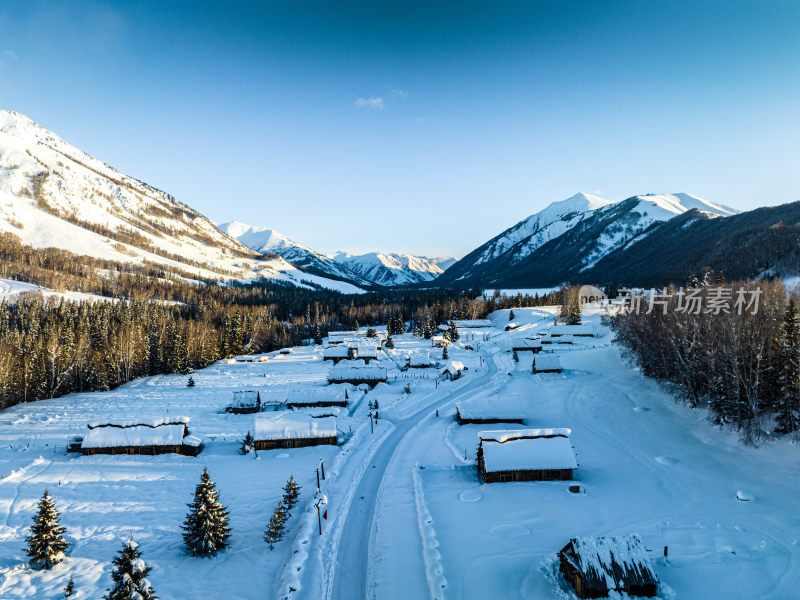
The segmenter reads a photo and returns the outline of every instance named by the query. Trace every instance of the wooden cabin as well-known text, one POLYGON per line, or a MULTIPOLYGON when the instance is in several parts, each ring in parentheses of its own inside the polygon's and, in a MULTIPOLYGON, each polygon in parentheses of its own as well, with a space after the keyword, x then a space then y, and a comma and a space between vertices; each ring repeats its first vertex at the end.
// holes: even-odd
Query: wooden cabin
POLYGON ((460 378, 462 372, 465 368, 463 364, 459 361, 451 360, 446 363, 445 366, 440 369, 440 375, 447 380, 455 380, 460 378))
POLYGON ((292 409, 304 408, 337 407, 348 407, 347 391, 345 386, 330 386, 329 387, 302 389, 295 389, 290 391, 286 403, 286 407, 292 409))
POLYGON ((346 344, 350 353, 349 358, 352 359, 358 358, 368 364, 370 361, 378 359, 378 351, 380 346, 376 339, 377 338, 365 338, 360 340, 347 342, 346 344))
POLYGON ((479 445, 477 457, 478 477, 485 483, 521 481, 539 481, 572 480, 577 463, 569 437, 571 430, 560 428, 558 429, 530 429, 487 431, 479 432, 479 445))
POLYGON ((153 455, 171 453, 193 456, 198 455, 202 448, 201 440, 189 434, 188 425, 189 417, 175 417, 148 421, 142 420, 114 423, 94 423, 88 425, 89 431, 80 442, 80 452, 84 455, 109 454, 130 454, 153 455))
POLYGON ((386 368, 373 365, 366 366, 362 361, 343 361, 339 364, 333 366, 330 371, 328 377, 328 382, 332 384, 337 383, 347 383, 353 385, 368 384, 371 388, 381 382, 386 382, 388 377, 386 368), (355 362, 358 364, 349 364, 355 362))
POLYGON ((343 345, 335 345, 326 347, 323 351, 323 360, 329 360, 336 364, 342 360, 346 360, 351 358, 349 348, 343 345))
POLYGON ((255 450, 266 450, 284 448, 294 448, 318 445, 337 445, 337 439, 336 418, 332 416, 316 417, 307 413, 292 411, 284 411, 270 414, 263 413, 255 416, 255 423, 254 446, 255 450))
POLYGON ((261 399, 259 391, 245 390, 247 391, 237 391, 233 392, 233 399, 231 403, 225 410, 230 413, 235 414, 248 414, 260 412, 261 408, 261 399))
POLYGON ((430 368, 432 365, 429 352, 414 352, 409 356, 407 366, 414 369, 421 368, 430 368))
POLYGON ((432 347, 444 347, 448 346, 452 343, 442 335, 434 335, 431 339, 432 347))
POLYGON ((565 579, 574 589, 578 598, 605 598, 612 592, 640 597, 652 597, 658 595, 658 579, 651 565, 645 546, 637 535, 589 538, 574 538, 559 552, 560 570, 565 579))
POLYGON ((578 325, 553 325, 550 329, 550 333, 551 337, 558 337, 567 335, 571 335, 577 337, 595 337, 595 329, 590 325, 584 325, 580 324, 578 325))
POLYGON ((518 353, 521 352, 531 352, 535 354, 541 352, 542 348, 542 339, 540 338, 533 339, 525 338, 517 339, 512 342, 512 352, 518 353))
POLYGON ((562 368, 560 362, 559 356, 555 354, 535 354, 533 361, 533 373, 562 373, 562 368))
POLYGON ((459 402, 456 407, 456 420, 460 425, 473 424, 496 424, 503 423, 524 424, 524 417, 530 410, 530 402, 523 402, 519 394, 496 393, 491 395, 481 394, 469 397, 459 402))

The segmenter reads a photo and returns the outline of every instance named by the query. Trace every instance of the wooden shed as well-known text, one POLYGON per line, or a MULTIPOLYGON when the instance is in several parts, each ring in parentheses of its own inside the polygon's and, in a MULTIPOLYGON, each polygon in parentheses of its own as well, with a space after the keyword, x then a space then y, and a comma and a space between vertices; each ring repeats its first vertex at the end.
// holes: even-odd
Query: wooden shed
POLYGON ((247 390, 233 392, 233 399, 231 403, 225 410, 230 413, 235 414, 247 414, 259 412, 261 409, 261 399, 259 391, 247 390))
POLYGON ((516 353, 523 352, 539 353, 542 349, 542 339, 540 338, 531 339, 527 338, 521 338, 513 340, 511 350, 516 353))
POLYGON ((574 538, 559 552, 560 570, 565 579, 574 589, 578 598, 606 598, 610 592, 624 593, 630 596, 649 597, 657 596, 658 590, 658 579, 650 563, 648 555, 643 543, 637 535, 590 538, 574 538))
POLYGON ((323 360, 329 360, 336 364, 342 360, 346 360, 350 358, 349 348, 341 344, 326 347, 323 351, 323 360))
POLYGON ((340 407, 347 407, 348 403, 346 388, 345 386, 330 386, 319 388, 297 389, 289 391, 286 403, 286 406, 291 409, 302 408, 340 407))
POLYGON ((187 425, 189 421, 189 417, 173 417, 163 419, 134 421, 111 423, 93 423, 88 425, 89 431, 80 442, 80 452, 84 455, 109 454, 133 454, 152 455, 174 453, 195 456, 202 450, 201 439, 190 435, 187 425))
POLYGON ((337 445, 337 437, 336 420, 334 416, 316 417, 307 413, 292 411, 284 411, 270 414, 261 413, 255 416, 255 425, 254 446, 256 450, 265 450, 283 448, 294 448, 318 445, 337 445))
POLYGON ((569 480, 573 479, 573 472, 578 466, 569 437, 571 430, 564 428, 550 429, 529 429, 486 431, 479 433, 479 446, 477 456, 478 477, 485 483, 500 482, 569 480))
POLYGON ((552 354, 538 354, 534 356, 533 363, 533 373, 561 373, 562 369, 558 355, 552 354))
POLYGON ((368 366, 362 364, 360 360, 358 365, 350 365, 348 360, 333 366, 330 371, 328 377, 328 383, 347 383, 353 385, 368 384, 371 388, 379 383, 387 381, 387 372, 386 368, 372 365, 368 366))
POLYGON ((459 425, 474 424, 496 424, 501 423, 524 424, 524 415, 528 412, 519 394, 498 394, 489 396, 483 395, 473 396, 459 402, 456 407, 456 419, 459 425))
POLYGON ((455 380, 460 378, 462 372, 465 368, 463 363, 459 361, 450 360, 440 370, 440 376, 441 376, 448 380, 455 380))

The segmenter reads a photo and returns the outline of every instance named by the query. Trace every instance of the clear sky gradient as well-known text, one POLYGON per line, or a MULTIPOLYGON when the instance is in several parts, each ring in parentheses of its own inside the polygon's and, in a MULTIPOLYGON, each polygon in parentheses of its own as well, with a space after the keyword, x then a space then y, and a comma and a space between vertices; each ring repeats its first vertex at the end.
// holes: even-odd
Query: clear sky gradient
POLYGON ((382 249, 432 255, 461 255, 549 203, 585 190, 614 200, 646 192, 687 192, 743 209, 800 200, 800 2, 669 2, 467 1, 339 2, 63 1, 10 0, 0 4, 0 107, 21 111, 82 149, 123 171, 163 189, 217 221, 236 220, 271 227, 320 251, 382 249))

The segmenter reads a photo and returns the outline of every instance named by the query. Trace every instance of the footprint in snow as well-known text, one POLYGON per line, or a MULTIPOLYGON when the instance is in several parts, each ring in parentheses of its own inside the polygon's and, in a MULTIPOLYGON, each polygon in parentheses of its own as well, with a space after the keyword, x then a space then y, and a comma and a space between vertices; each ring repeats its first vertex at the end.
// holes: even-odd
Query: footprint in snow
POLYGON ((460 500, 464 502, 477 502, 482 499, 482 494, 477 490, 469 490, 462 492, 459 496, 460 500))
POLYGON ((677 464, 679 460, 671 457, 659 456, 654 458, 654 460, 659 463, 666 466, 671 466, 677 464))
POLYGON ((501 539, 511 539, 524 536, 530 534, 530 530, 526 527, 522 525, 515 525, 509 524, 507 525, 499 525, 490 529, 489 533, 494 537, 501 539))

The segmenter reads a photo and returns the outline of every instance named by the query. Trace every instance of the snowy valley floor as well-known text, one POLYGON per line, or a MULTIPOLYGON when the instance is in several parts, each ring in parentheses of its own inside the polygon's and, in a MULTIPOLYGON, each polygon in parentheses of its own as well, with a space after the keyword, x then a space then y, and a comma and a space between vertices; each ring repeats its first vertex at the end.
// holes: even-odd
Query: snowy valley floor
POLYGON ((779 441, 756 449, 741 447, 734 434, 718 430, 703 420, 703 414, 680 407, 654 382, 646 379, 622 359, 594 308, 584 314, 602 335, 577 341, 568 349, 557 348, 564 373, 532 375, 529 352, 515 362, 508 351, 514 339, 549 328, 554 309, 515 309, 518 330, 503 332, 509 312, 497 311, 488 342, 480 331, 465 331, 449 356, 469 367, 458 381, 435 381, 437 369, 398 370, 408 352, 428 349, 436 360, 442 351, 408 335, 394 337, 397 348, 381 357, 391 379, 356 401, 338 417, 341 445, 267 451, 241 456, 238 442, 253 425, 253 416, 224 414, 234 390, 259 389, 263 399, 284 397, 290 389, 324 386, 330 363, 321 361, 321 348, 298 348, 289 356, 270 354, 266 363, 222 362, 194 374, 196 388, 186 388, 187 376, 163 376, 138 380, 111 392, 77 395, 15 407, 0 414, 0 598, 56 599, 73 575, 80 599, 100 598, 109 583, 109 562, 128 534, 134 534, 152 571, 150 578, 160 599, 314 599, 524 599, 569 598, 552 580, 548 562, 571 537, 638 533, 651 553, 664 598, 791 599, 800 585, 800 517, 795 516, 800 484, 797 447, 779 441), (526 427, 569 427, 579 464, 576 476, 585 493, 570 494, 567 482, 478 483, 474 464, 479 430, 521 427, 517 425, 456 425, 454 406, 502 397, 522 412, 526 427), (205 450, 196 458, 177 456, 81 456, 64 452, 69 437, 85 433, 87 421, 188 415, 190 431, 204 440, 205 450), (180 526, 203 466, 207 466, 231 512, 231 549, 212 559, 190 558, 183 553, 180 526), (24 536, 44 487, 54 496, 72 545, 68 560, 48 573, 33 572, 24 565, 24 536), (263 530, 291 473, 304 488, 286 537, 270 552, 262 539, 263 530), (320 457, 325 462, 328 518, 319 537, 313 498, 320 457), (378 399, 381 415, 374 433, 369 428, 367 401, 378 399), (739 490, 754 498, 746 502, 736 500, 739 490), (662 558, 664 545, 669 546, 669 562, 662 558))

